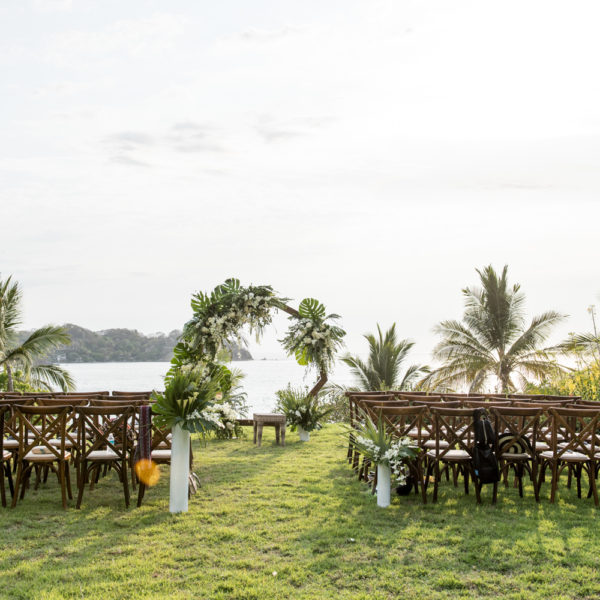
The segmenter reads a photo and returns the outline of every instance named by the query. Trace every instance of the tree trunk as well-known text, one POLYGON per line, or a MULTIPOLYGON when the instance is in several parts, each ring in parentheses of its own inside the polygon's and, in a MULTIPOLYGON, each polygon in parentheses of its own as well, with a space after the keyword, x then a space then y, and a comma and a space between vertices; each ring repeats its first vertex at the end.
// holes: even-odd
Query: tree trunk
MULTIPOLYGON (((310 390, 309 395, 316 397, 321 389, 325 385, 328 380, 327 375, 325 371, 320 371, 320 377, 314 387, 310 390)), ((283 303, 276 306, 281 310, 294 317, 300 318, 300 313, 295 309, 283 303)))
POLYGON ((6 362, 5 367, 5 371, 7 375, 7 391, 10 392, 14 392, 14 386, 12 372, 11 367, 6 362))

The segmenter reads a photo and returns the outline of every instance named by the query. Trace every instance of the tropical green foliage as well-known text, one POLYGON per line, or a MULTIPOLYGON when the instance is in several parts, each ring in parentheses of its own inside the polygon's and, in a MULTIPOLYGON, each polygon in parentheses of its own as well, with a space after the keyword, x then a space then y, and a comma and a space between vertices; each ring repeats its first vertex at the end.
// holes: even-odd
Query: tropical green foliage
POLYGON ((306 431, 310 431, 321 428, 323 422, 332 411, 331 407, 324 405, 320 396, 314 396, 308 393, 308 390, 293 387, 289 385, 283 390, 279 390, 276 394, 277 398, 276 411, 285 414, 287 423, 293 432, 299 425, 306 431))
POLYGON ((400 482, 404 483, 407 471, 407 461, 415 458, 420 450, 409 437, 399 438, 392 434, 380 416, 376 424, 366 412, 360 410, 358 422, 354 427, 348 427, 348 432, 353 438, 353 443, 362 455, 376 464, 388 464, 400 482))
POLYGON ((364 335, 369 347, 369 353, 366 361, 362 360, 359 356, 348 354, 342 357, 342 361, 349 366, 356 380, 356 389, 363 391, 402 390, 409 390, 413 388, 419 379, 429 372, 428 366, 414 364, 403 369, 408 354, 413 347, 415 343, 407 339, 398 340, 396 330, 395 322, 384 334, 377 323, 377 336, 371 333, 364 335))
POLYGON ((286 335, 281 341, 289 356, 294 356, 299 364, 305 366, 315 365, 321 373, 326 373, 330 371, 334 363, 336 353, 343 344, 344 330, 332 323, 340 318, 338 314, 331 314, 327 315, 325 306, 317 300, 312 298, 306 298, 299 304, 298 316, 294 315, 290 316, 291 324, 286 335))
POLYGON ((554 395, 569 395, 580 396, 582 399, 590 401, 600 401, 600 363, 592 363, 585 367, 571 372, 559 374, 552 378, 548 378, 537 384, 529 384, 526 388, 526 392, 530 393, 554 395))
POLYGON ((153 393, 154 404, 152 409, 154 422, 160 427, 171 428, 177 425, 188 431, 205 434, 220 427, 219 422, 212 409, 213 404, 220 389, 221 372, 189 367, 180 369, 172 375, 166 383, 165 390, 162 394, 153 393))
POLYGON ((70 337, 64 328, 51 325, 47 325, 30 333, 26 339, 19 341, 18 334, 18 327, 22 324, 21 311, 22 294, 17 282, 13 282, 10 276, 4 281, 0 280, 0 366, 6 374, 6 387, 7 391, 13 391, 16 379, 35 388, 51 389, 52 385, 57 386, 64 392, 74 389, 74 381, 66 370, 52 364, 39 364, 39 360, 54 349, 70 342, 70 337))
POLYGON ((552 329, 564 316, 554 311, 549 311, 533 318, 528 326, 525 321, 524 305, 525 297, 518 284, 509 287, 506 265, 500 276, 489 266, 477 271, 480 277, 481 287, 466 288, 462 291, 465 298, 465 311, 462 321, 450 320, 442 322, 434 329, 442 338, 435 348, 432 356, 443 364, 424 379, 424 384, 439 389, 455 389, 462 386, 468 386, 470 392, 482 392, 491 384, 500 392, 505 393, 524 387, 530 378, 541 379, 552 375, 561 370, 549 348, 540 348, 552 329))
POLYGON ((276 304, 278 300, 270 286, 254 286, 242 287, 238 279, 230 278, 207 294, 198 291, 192 298, 191 305, 194 317, 184 325, 180 354, 183 349, 193 357, 199 357, 205 361, 215 361, 219 351, 226 347, 227 343, 241 342, 241 328, 247 327, 258 335, 272 320, 271 310, 276 304))

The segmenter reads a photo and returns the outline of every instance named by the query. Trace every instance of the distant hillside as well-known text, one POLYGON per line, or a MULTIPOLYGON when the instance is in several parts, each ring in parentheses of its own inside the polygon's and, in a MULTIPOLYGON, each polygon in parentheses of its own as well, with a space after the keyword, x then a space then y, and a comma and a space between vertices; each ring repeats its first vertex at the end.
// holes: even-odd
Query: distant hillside
MULTIPOLYGON (((71 324, 64 324, 72 339, 71 345, 61 347, 47 356, 45 360, 52 362, 70 363, 93 362, 138 362, 169 361, 172 356, 172 351, 182 331, 175 330, 166 335, 162 333, 147 336, 135 330, 125 329, 110 329, 96 332, 71 324)), ((252 360, 250 353, 245 349, 236 347, 232 351, 234 360, 252 360)), ((30 332, 19 332, 20 341, 25 339, 30 332)))

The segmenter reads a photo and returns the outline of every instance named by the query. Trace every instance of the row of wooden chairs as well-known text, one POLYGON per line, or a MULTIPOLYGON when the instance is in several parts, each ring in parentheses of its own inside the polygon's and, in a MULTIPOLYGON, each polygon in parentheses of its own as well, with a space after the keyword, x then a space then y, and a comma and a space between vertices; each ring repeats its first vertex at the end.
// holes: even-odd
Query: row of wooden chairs
MULTIPOLYGON (((90 484, 90 490, 97 483, 102 471, 115 470, 122 484, 126 507, 130 502, 129 477, 134 490, 139 483, 138 507, 141 503, 145 489, 143 482, 136 482, 134 467, 139 439, 141 407, 149 405, 146 398, 123 396, 118 401, 91 397, 76 397, 72 395, 67 398, 33 397, 17 399, 6 398, 0 399, 0 451, 3 468, 0 490, 3 506, 6 506, 5 479, 8 479, 13 507, 23 497, 34 470, 36 475, 36 487, 47 478, 49 470, 55 472, 60 483, 63 507, 67 507, 67 498, 72 499, 69 467, 73 465, 76 469, 78 493, 77 508, 80 508, 86 482, 90 484), (11 472, 16 472, 14 487, 11 472)), ((157 462, 170 462, 170 433, 160 430, 151 423, 151 407, 147 411, 151 430, 150 457, 157 462)))
MULTIPOLYGON (((473 471, 471 458, 474 444, 473 409, 484 405, 493 417, 498 436, 495 449, 506 486, 509 468, 515 473, 515 481, 522 496, 523 475, 528 474, 533 483, 535 498, 539 501, 539 489, 544 480, 547 468, 552 472, 550 501, 554 501, 561 472, 567 469, 569 487, 573 476, 577 479, 578 493, 580 497, 582 473, 588 473, 589 485, 588 496, 593 496, 597 505, 596 478, 597 472, 596 461, 600 461, 598 419, 600 405, 579 400, 575 404, 572 398, 543 402, 500 400, 481 401, 471 397, 467 400, 440 402, 435 399, 425 401, 414 398, 401 400, 375 400, 373 394, 366 398, 353 397, 357 403, 355 408, 373 419, 383 418, 387 427, 398 437, 410 436, 422 450, 421 458, 410 467, 416 487, 426 502, 426 492, 431 476, 434 483, 433 500, 437 501, 438 487, 444 470, 447 480, 451 472, 456 486, 459 473, 463 475, 466 494, 469 489, 469 479, 473 480, 479 503, 481 486, 473 471), (584 446, 587 451, 579 452, 584 446), (561 405, 570 402, 568 407, 561 405)), ((369 467, 368 460, 360 468, 356 450, 352 448, 352 433, 347 457, 359 474, 359 478, 366 479, 369 467)), ((497 496, 497 483, 493 491, 493 503, 497 496)), ((373 489, 377 481, 373 478, 373 489)))

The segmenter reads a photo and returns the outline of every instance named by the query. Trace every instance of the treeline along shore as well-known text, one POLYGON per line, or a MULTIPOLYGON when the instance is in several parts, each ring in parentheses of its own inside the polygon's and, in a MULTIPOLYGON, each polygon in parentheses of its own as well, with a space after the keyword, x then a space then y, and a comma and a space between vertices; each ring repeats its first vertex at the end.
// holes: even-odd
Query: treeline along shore
MULTIPOLYGON (((167 334, 161 333, 146 335, 136 330, 120 328, 94 331, 72 324, 65 324, 64 327, 71 338, 71 344, 61 346, 50 352, 44 360, 55 363, 114 362, 150 362, 171 361, 173 349, 182 331, 174 330, 167 334)), ((231 349, 234 360, 252 360, 252 356, 246 349, 235 346, 231 349)), ((31 332, 22 330, 19 334, 20 341, 25 340, 31 332)))

